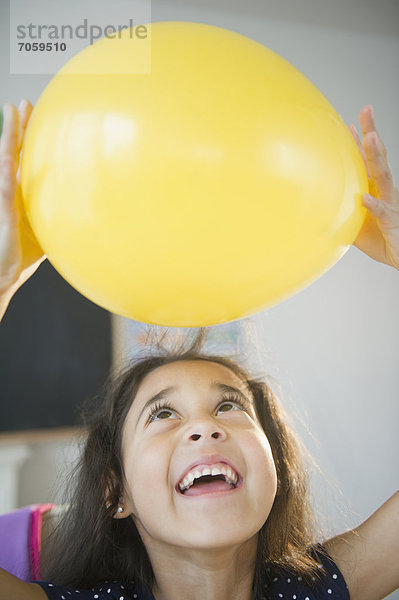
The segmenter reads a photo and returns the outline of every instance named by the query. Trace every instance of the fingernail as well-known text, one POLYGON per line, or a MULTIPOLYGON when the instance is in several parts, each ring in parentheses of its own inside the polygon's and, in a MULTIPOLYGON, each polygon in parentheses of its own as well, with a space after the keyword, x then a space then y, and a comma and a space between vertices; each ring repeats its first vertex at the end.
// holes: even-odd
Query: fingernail
POLYGON ((369 105, 369 111, 372 118, 374 118, 374 111, 372 105, 369 105))

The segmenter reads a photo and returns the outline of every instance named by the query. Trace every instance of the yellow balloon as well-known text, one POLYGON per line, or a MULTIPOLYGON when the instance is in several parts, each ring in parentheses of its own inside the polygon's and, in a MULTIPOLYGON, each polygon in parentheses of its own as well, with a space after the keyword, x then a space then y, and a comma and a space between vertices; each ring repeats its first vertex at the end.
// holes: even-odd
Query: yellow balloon
POLYGON ((118 69, 131 69, 137 57, 137 47, 125 29, 121 38, 104 38, 76 55, 54 76, 38 100, 27 129, 22 158, 21 181, 25 207, 31 226, 51 263, 69 283, 94 302, 115 313, 147 323, 185 327, 213 325, 245 317, 283 300, 312 282, 339 259, 357 236, 367 211, 361 206, 361 195, 369 190, 364 161, 346 125, 321 92, 296 68, 268 48, 240 34, 214 26, 190 22, 159 22, 146 25, 151 43, 151 71, 146 74, 119 74, 118 69), (107 75, 94 73, 104 63, 116 72, 107 75))

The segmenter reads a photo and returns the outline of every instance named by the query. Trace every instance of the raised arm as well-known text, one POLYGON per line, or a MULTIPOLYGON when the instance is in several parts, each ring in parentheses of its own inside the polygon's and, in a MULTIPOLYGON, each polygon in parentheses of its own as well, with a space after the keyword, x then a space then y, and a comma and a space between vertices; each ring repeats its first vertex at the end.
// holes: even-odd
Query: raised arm
POLYGON ((12 104, 5 104, 3 108, 3 120, 0 141, 0 319, 1 319, 12 297, 17 290, 36 270, 45 257, 30 227, 23 209, 18 173, 21 151, 25 130, 33 108, 29 101, 23 100, 18 109, 12 104))
MULTIPOLYGON (((397 492, 365 522, 355 529, 335 537, 323 544, 342 572, 348 585, 351 600, 380 600, 399 587, 399 492, 397 492)), ((364 225, 354 245, 374 259, 399 269, 399 193, 394 183, 385 147, 376 129, 372 110, 370 106, 366 106, 360 111, 359 118, 363 135, 363 145, 353 125, 349 126, 364 158, 368 173, 370 194, 363 197, 363 203, 369 211, 364 225)))
POLYGON ((399 587, 399 490, 370 517, 358 527, 335 537, 328 541, 324 545, 327 551, 332 557, 343 574, 349 589, 351 600, 380 600, 399 587))

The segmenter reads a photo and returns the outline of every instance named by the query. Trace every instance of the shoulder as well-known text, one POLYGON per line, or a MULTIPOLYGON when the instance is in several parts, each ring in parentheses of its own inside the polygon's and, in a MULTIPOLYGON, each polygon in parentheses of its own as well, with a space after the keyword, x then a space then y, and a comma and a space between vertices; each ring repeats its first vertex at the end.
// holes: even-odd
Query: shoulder
POLYGON ((296 600, 349 600, 349 591, 341 571, 326 551, 322 545, 319 544, 311 549, 311 553, 318 562, 320 569, 320 573, 317 577, 313 577, 311 582, 305 582, 303 578, 299 575, 282 569, 275 569, 274 575, 271 588, 271 600, 279 600, 282 598, 292 598, 296 600))
POLYGON ((44 591, 50 600, 154 600, 153 595, 147 591, 143 590, 133 582, 124 583, 116 581, 109 581, 103 582, 90 589, 79 589, 61 586, 47 582, 35 581, 34 583, 40 586, 44 591))

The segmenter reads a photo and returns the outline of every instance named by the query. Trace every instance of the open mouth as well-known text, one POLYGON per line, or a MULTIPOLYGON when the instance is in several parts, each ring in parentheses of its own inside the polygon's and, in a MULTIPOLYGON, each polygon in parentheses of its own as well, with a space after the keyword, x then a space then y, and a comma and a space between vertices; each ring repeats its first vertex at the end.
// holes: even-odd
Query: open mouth
POLYGON ((218 475, 214 476, 210 475, 205 475, 195 480, 189 488, 185 490, 179 490, 182 495, 189 496, 196 496, 206 494, 225 492, 230 492, 234 490, 238 487, 238 482, 234 484, 226 481, 223 475, 218 475))
POLYGON ((176 491, 185 496, 199 496, 205 494, 211 494, 227 492, 231 492, 241 485, 241 478, 235 470, 228 465, 219 463, 217 466, 205 467, 201 467, 197 470, 195 468, 186 475, 176 486, 176 491))

